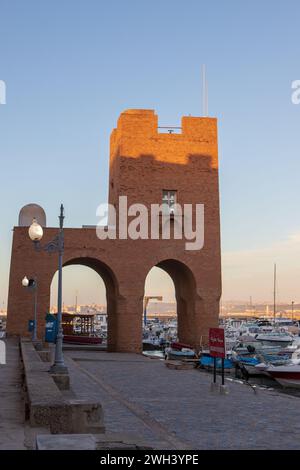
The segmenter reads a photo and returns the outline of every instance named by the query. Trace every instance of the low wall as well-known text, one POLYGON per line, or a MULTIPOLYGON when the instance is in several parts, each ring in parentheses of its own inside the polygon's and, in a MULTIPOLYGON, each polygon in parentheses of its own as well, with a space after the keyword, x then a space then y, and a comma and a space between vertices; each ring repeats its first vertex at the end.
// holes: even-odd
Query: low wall
POLYGON ((50 362, 45 362, 45 354, 41 351, 37 351, 32 343, 26 339, 21 339, 21 353, 24 369, 24 384, 26 395, 26 405, 25 414, 33 427, 49 427, 51 434, 82 434, 89 433, 96 434, 105 432, 103 413, 102 405, 98 402, 93 402, 86 400, 81 400, 74 398, 68 398, 64 392, 58 388, 49 372, 50 362))

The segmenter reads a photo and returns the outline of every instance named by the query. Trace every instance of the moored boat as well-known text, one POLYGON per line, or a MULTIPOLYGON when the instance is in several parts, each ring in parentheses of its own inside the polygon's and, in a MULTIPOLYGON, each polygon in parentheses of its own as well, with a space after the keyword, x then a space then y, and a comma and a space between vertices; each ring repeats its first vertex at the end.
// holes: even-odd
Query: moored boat
POLYGON ((271 332, 259 334, 256 337, 256 341, 263 343, 261 344, 270 345, 287 346, 291 344, 294 340, 294 337, 289 334, 285 332, 281 332, 273 331, 271 332))
POLYGON ((171 360, 185 360, 192 359, 196 358, 196 355, 194 351, 190 349, 184 348, 181 350, 172 350, 167 348, 165 355, 166 359, 171 360))
POLYGON ((74 335, 73 335, 64 335, 63 340, 64 343, 73 344, 87 345, 90 344, 101 344, 102 342, 102 338, 95 336, 74 335))
POLYGON ((257 357, 237 356, 233 357, 233 361, 240 367, 244 368, 250 376, 251 375, 256 375, 260 373, 260 371, 255 366, 261 362, 257 357))
MULTIPOLYGON (((210 369, 209 370, 213 369, 214 365, 214 359, 212 356, 208 355, 202 355, 200 359, 199 358, 200 365, 206 369, 210 369)), ((224 369, 225 371, 229 371, 234 368, 234 365, 231 359, 225 358, 224 361, 224 369)), ((221 370, 222 366, 222 359, 220 358, 216 358, 216 368, 221 370)))
POLYGON ((290 364, 288 365, 278 366, 270 365, 266 370, 267 373, 279 383, 284 387, 300 388, 300 364, 290 364))
POLYGON ((154 351, 161 350, 161 346, 159 341, 157 338, 154 340, 148 339, 144 339, 142 343, 143 349, 143 351, 154 351))
POLYGON ((192 359, 196 358, 196 354, 194 350, 190 347, 192 346, 182 343, 176 342, 172 342, 169 347, 165 349, 165 359, 170 360, 185 360, 192 359))

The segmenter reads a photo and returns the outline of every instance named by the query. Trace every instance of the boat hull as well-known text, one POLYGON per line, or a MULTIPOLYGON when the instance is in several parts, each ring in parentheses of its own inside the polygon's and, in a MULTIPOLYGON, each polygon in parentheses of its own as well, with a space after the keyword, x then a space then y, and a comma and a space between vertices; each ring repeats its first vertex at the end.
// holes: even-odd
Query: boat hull
POLYGON ((166 355, 168 360, 184 360, 195 359, 196 355, 195 354, 191 354, 183 353, 179 351, 171 351, 173 352, 168 352, 166 355))
POLYGON ((143 351, 156 351, 161 350, 161 347, 158 345, 150 342, 144 341, 143 342, 143 351))
POLYGON ((267 371, 272 378, 274 379, 284 387, 300 388, 300 369, 298 365, 297 366, 281 367, 276 367, 268 368, 267 371))
POLYGON ((73 344, 80 344, 84 345, 91 344, 100 344, 102 343, 102 339, 98 337, 93 337, 74 335, 64 335, 63 340, 64 343, 73 344))
POLYGON ((292 343, 292 340, 274 340, 262 339, 257 340, 263 344, 263 345, 268 346, 275 346, 286 347, 292 343))
MULTIPOLYGON (((200 365, 205 368, 210 370, 214 368, 214 358, 210 356, 202 356, 199 360, 200 365)), ((233 362, 229 359, 226 358, 224 361, 224 370, 228 372, 232 369, 234 368, 233 362)), ((221 358, 216 358, 216 367, 219 371, 222 367, 222 362, 221 358)))

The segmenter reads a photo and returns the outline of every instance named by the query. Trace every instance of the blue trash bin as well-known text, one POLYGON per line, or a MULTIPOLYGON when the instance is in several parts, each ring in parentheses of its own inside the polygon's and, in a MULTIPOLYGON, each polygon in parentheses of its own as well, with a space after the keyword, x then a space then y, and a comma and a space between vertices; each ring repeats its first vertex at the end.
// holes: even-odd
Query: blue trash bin
POLYGON ((57 332, 57 320, 55 316, 51 314, 47 314, 46 316, 45 335, 45 341, 49 343, 54 343, 56 342, 57 332))

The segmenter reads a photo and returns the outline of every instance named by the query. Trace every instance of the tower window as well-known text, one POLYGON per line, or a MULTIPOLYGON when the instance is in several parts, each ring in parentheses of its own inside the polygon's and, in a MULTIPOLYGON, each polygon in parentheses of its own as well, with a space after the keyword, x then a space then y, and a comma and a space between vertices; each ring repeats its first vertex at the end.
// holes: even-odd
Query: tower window
POLYGON ((175 210, 175 205, 177 201, 177 191, 175 190, 163 190, 162 201, 164 209, 166 209, 166 212, 170 214, 174 214, 175 210))

